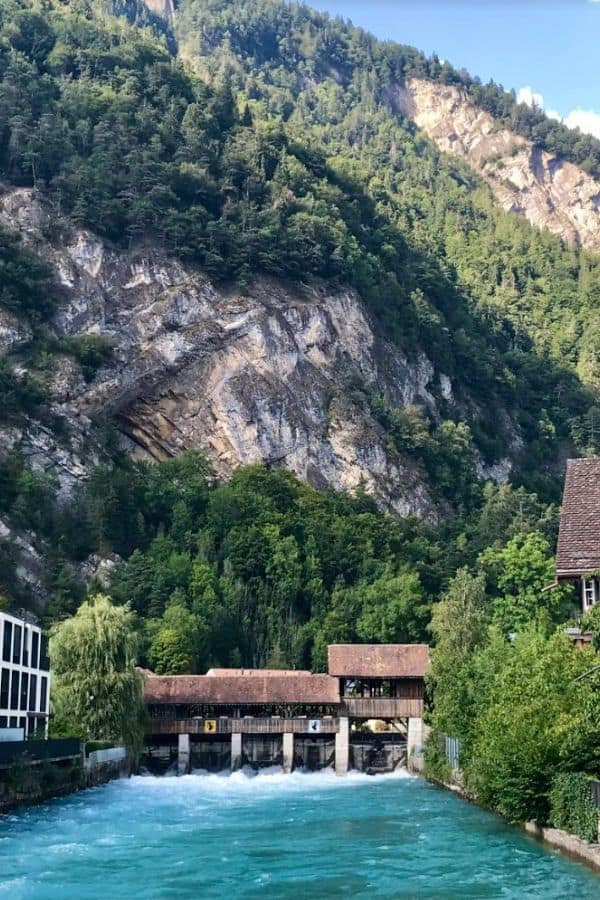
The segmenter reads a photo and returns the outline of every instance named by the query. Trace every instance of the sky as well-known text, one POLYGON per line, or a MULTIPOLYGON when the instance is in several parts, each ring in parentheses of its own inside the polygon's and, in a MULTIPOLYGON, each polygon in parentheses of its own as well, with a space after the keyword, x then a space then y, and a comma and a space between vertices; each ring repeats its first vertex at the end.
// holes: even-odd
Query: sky
POLYGON ((435 52, 458 68, 462 67, 486 81, 492 78, 509 89, 514 88, 525 102, 537 101, 551 115, 600 138, 600 0, 307 0, 310 6, 349 19, 381 38, 415 46, 429 54, 435 52))

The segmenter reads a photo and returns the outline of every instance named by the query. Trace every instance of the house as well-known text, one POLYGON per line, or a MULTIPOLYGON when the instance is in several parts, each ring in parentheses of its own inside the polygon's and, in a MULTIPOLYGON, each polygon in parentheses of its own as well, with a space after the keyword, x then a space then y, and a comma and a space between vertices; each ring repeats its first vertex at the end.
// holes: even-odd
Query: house
POLYGON ((0 739, 11 736, 15 739, 22 739, 36 733, 46 735, 49 712, 50 678, 46 636, 42 633, 34 618, 23 611, 20 615, 0 611, 0 739))
POLYGON ((600 458, 568 460, 563 497, 556 562, 556 578, 558 582, 570 581, 579 584, 581 595, 582 609, 584 613, 600 601, 600 578, 598 572, 600 568, 600 458))

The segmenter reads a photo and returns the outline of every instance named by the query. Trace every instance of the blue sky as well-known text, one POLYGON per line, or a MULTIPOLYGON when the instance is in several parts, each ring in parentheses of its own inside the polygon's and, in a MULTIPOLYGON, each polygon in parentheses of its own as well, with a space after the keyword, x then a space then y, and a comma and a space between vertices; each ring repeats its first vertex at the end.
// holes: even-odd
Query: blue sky
POLYGON ((531 88, 522 98, 537 94, 536 100, 552 113, 600 137, 600 0, 456 0, 307 0, 311 6, 349 19, 380 37, 416 46, 428 53, 437 52, 440 57, 487 80, 491 77, 508 88, 531 88))

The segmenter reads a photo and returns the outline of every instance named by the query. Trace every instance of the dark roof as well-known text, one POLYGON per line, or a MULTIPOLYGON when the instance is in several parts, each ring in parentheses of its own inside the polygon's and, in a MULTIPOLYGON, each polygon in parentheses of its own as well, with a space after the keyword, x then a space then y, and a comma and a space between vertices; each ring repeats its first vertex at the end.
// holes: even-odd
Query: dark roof
POLYGON ((254 675, 250 677, 240 676, 217 676, 212 675, 198 676, 146 676, 144 682, 144 698, 147 703, 204 703, 218 705, 233 705, 278 703, 330 705, 340 703, 337 680, 326 675, 254 675))
POLYGON ((590 573, 600 567, 600 458, 568 460, 557 549, 556 568, 557 579, 574 577, 590 573))
POLYGON ((330 645, 328 649, 329 674, 336 677, 391 678, 423 678, 429 667, 429 646, 424 644, 341 644, 339 645, 330 645))

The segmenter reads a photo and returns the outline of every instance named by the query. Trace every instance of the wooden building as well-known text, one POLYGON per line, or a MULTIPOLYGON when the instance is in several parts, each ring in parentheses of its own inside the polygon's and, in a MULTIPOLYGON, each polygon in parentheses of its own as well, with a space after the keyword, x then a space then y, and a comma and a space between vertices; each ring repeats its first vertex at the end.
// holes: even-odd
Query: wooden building
POLYGON ((170 760, 177 739, 177 762, 180 773, 188 771, 196 758, 197 768, 222 767, 227 758, 233 770, 244 764, 281 764, 288 772, 298 765, 316 769, 334 763, 337 772, 342 775, 352 766, 368 768, 375 755, 382 765, 394 766, 405 761, 413 745, 419 744, 423 711, 424 679, 430 662, 427 645, 336 645, 329 647, 329 674, 312 674, 307 671, 232 669, 212 669, 205 675, 157 676, 144 670, 144 694, 149 716, 146 745, 170 760), (395 724, 388 735, 370 738, 359 725, 372 718, 395 724))
POLYGON ((600 601, 600 579, 598 573, 600 569, 600 458, 568 460, 562 505, 556 561, 556 577, 559 582, 569 581, 577 584, 580 590, 582 609, 584 613, 600 601))

